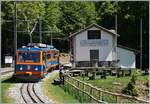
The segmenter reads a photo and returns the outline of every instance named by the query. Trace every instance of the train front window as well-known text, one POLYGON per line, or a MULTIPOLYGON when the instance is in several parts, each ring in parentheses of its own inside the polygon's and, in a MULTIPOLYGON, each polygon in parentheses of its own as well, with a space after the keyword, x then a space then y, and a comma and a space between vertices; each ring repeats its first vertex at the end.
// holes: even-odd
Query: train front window
POLYGON ((18 55, 18 61, 21 62, 32 62, 39 63, 40 61, 40 52, 19 52, 18 55))

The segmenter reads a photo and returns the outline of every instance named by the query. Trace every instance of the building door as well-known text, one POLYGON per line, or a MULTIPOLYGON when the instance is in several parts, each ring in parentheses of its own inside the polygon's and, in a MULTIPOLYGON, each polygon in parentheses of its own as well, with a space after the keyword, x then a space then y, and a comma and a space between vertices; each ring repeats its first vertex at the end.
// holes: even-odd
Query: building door
POLYGON ((99 50, 90 50, 90 61, 100 60, 99 59, 99 50))

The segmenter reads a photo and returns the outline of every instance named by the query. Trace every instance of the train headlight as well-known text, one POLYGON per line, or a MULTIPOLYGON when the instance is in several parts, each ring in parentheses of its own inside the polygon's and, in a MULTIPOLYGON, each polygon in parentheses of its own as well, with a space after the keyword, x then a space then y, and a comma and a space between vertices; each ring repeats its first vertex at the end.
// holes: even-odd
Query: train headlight
POLYGON ((21 68, 20 66, 20 70, 23 70, 22 66, 21 68))
POLYGON ((36 66, 35 70, 37 71, 38 69, 36 66))

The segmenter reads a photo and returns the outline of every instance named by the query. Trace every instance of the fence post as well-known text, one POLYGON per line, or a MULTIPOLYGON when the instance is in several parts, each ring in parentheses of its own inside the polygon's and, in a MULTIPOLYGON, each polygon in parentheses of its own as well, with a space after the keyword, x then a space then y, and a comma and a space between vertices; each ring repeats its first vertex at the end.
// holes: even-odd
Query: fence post
POLYGON ((85 93, 85 84, 83 82, 83 90, 85 93))
POLYGON ((92 93, 93 97, 95 97, 95 88, 93 88, 92 93))
POLYGON ((100 97, 99 97, 101 101, 102 99, 102 93, 99 89, 99 93, 100 97))
POLYGON ((79 89, 79 81, 77 81, 77 86, 79 89))
MULTIPOLYGON (((80 91, 78 89, 78 97, 80 100, 79 94, 80 96, 80 91)), ((79 89, 79 81, 77 81, 77 86, 79 89)))
POLYGON ((84 96, 85 86, 83 82, 83 97, 82 101, 83 99, 82 103, 85 99, 84 97, 86 96, 84 96))
POLYGON ((118 103, 118 96, 116 94, 116 103, 118 103))
MULTIPOLYGON (((92 87, 90 85, 90 93, 92 97, 92 87)), ((92 98, 90 97, 91 102, 92 100, 92 98)))

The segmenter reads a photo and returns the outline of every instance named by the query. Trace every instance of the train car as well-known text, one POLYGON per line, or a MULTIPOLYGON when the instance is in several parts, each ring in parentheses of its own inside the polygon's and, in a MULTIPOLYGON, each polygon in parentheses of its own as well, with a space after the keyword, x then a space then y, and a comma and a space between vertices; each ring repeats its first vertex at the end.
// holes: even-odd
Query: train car
POLYGON ((49 45, 38 43, 30 43, 26 46, 22 46, 24 47, 18 49, 16 52, 16 63, 14 75, 15 77, 24 78, 31 78, 29 77, 36 78, 43 78, 48 72, 53 70, 54 69, 59 68, 59 50, 58 50, 51 45, 49 45))

